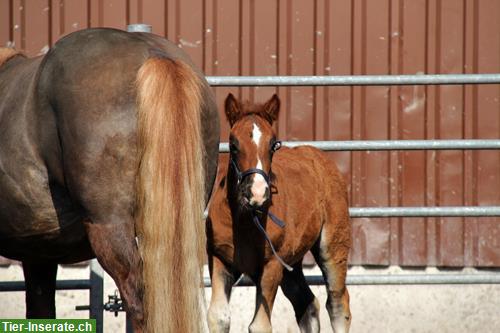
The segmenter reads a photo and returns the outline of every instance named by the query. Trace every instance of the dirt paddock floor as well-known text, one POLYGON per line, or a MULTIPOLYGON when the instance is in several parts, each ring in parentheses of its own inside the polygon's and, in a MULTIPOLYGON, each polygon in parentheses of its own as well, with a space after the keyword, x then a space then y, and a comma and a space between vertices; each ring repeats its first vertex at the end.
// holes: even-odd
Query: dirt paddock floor
MULTIPOLYGON (((412 285, 396 286, 349 286, 353 319, 351 332, 466 332, 500 333, 500 285, 412 285)), ((234 287, 231 302, 231 332, 247 332, 247 328, 252 318, 255 298, 253 287, 234 287)), ((57 291, 57 316, 61 318, 87 318, 88 311, 75 311, 75 305, 88 305, 88 291, 65 291, 57 291)), ((274 332, 280 333, 298 332, 291 306, 280 291, 278 295, 272 318, 274 332)), ((22 318, 24 314, 24 293, 19 292, 0 293, 0 318, 22 318)), ((389 274, 444 273, 434 268, 407 271, 395 266, 385 269, 367 269, 360 267, 351 267, 349 274, 389 274)), ((125 332, 125 316, 122 312, 118 317, 106 311, 104 319, 105 332, 125 332)), ((332 332, 324 305, 326 298, 323 286, 311 286, 322 307, 320 315, 321 321, 321 332, 332 332)), ((72 268, 64 267, 59 269, 58 279, 84 279, 89 277, 89 268, 72 268)), ((0 267, 0 281, 9 281, 22 280, 22 269, 18 266, 13 265, 8 267, 0 267)), ((105 280, 105 299, 114 292, 116 288, 112 280, 106 275, 105 280)), ((307 275, 319 274, 318 269, 305 269, 307 275)), ((206 294, 208 303, 211 290, 207 287, 206 294)), ((464 269, 464 273, 474 273, 472 269, 464 269)))

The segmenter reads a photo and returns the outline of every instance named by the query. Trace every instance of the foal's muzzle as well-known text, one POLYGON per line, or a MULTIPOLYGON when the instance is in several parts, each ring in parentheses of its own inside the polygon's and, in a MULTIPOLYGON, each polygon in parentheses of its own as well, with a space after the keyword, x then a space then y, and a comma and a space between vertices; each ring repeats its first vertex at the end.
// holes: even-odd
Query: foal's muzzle
POLYGON ((253 208, 261 208, 270 203, 270 179, 268 174, 264 171, 260 169, 254 168, 249 169, 243 172, 240 171, 235 161, 231 158, 231 163, 237 175, 237 184, 239 195, 241 198, 241 205, 253 208), (248 177, 254 174, 253 182, 250 182, 248 177))

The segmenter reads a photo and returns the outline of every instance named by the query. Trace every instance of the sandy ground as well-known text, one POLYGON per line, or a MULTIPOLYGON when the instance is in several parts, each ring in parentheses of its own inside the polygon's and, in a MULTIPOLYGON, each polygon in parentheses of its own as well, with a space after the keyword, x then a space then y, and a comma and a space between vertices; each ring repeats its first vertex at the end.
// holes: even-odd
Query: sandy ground
MULTIPOLYGON (((500 285, 431 285, 407 286, 349 286, 353 319, 351 332, 483 332, 500 332, 500 285)), ((253 315, 255 289, 251 287, 235 287, 231 301, 232 321, 231 332, 246 332, 253 315)), ((88 304, 88 291, 57 291, 57 316, 63 318, 87 318, 88 311, 75 311, 75 306, 88 304)), ((278 295, 272 318, 274 333, 298 332, 291 306, 280 291, 278 295)), ((24 294, 20 292, 0 293, 0 318, 22 318, 24 314, 24 294)), ((320 315, 321 321, 321 332, 332 332, 324 305, 326 297, 323 286, 311 286, 322 307, 320 315)), ((105 313, 104 323, 105 332, 125 332, 123 312, 116 319, 112 313, 105 313)), ((89 277, 89 268, 65 268, 59 268, 58 279, 84 279, 89 277)), ((22 269, 16 265, 6 268, 0 266, 0 281, 22 280, 22 269)), ((359 267, 350 268, 350 274, 374 274, 399 273, 404 274, 408 272, 396 267, 378 270, 369 270, 359 267)), ((113 294, 116 288, 112 280, 106 275, 105 282, 105 299, 108 294, 113 294)), ((306 274, 319 274, 315 269, 306 270, 306 274)), ((439 272, 431 268, 426 271, 432 274, 439 272)), ((210 297, 210 289, 206 288, 207 301, 210 297)), ((413 269, 410 273, 416 273, 413 269)))

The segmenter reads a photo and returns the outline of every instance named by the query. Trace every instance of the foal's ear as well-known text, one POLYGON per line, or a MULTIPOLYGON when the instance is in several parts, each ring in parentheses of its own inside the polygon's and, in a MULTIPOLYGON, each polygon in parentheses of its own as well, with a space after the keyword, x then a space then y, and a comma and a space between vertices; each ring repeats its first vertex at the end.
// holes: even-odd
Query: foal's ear
POLYGON ((236 99, 232 93, 228 93, 230 94, 226 97, 225 104, 225 111, 226 117, 231 127, 234 125, 234 124, 239 118, 241 114, 241 105, 237 99, 236 99))
POLYGON ((270 121, 271 119, 271 123, 277 120, 279 114, 280 106, 280 100, 276 93, 264 104, 264 111, 268 114, 270 121))

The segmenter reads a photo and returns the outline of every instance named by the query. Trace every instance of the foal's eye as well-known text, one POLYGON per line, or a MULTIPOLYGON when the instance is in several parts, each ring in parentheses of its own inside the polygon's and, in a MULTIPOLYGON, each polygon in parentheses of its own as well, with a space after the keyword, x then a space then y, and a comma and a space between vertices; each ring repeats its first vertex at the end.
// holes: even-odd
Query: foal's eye
POLYGON ((237 143, 233 141, 231 141, 229 145, 230 151, 232 153, 237 153, 239 151, 239 147, 237 143))
POLYGON ((274 141, 271 146, 271 151, 274 152, 275 152, 280 149, 282 144, 281 141, 274 141))

